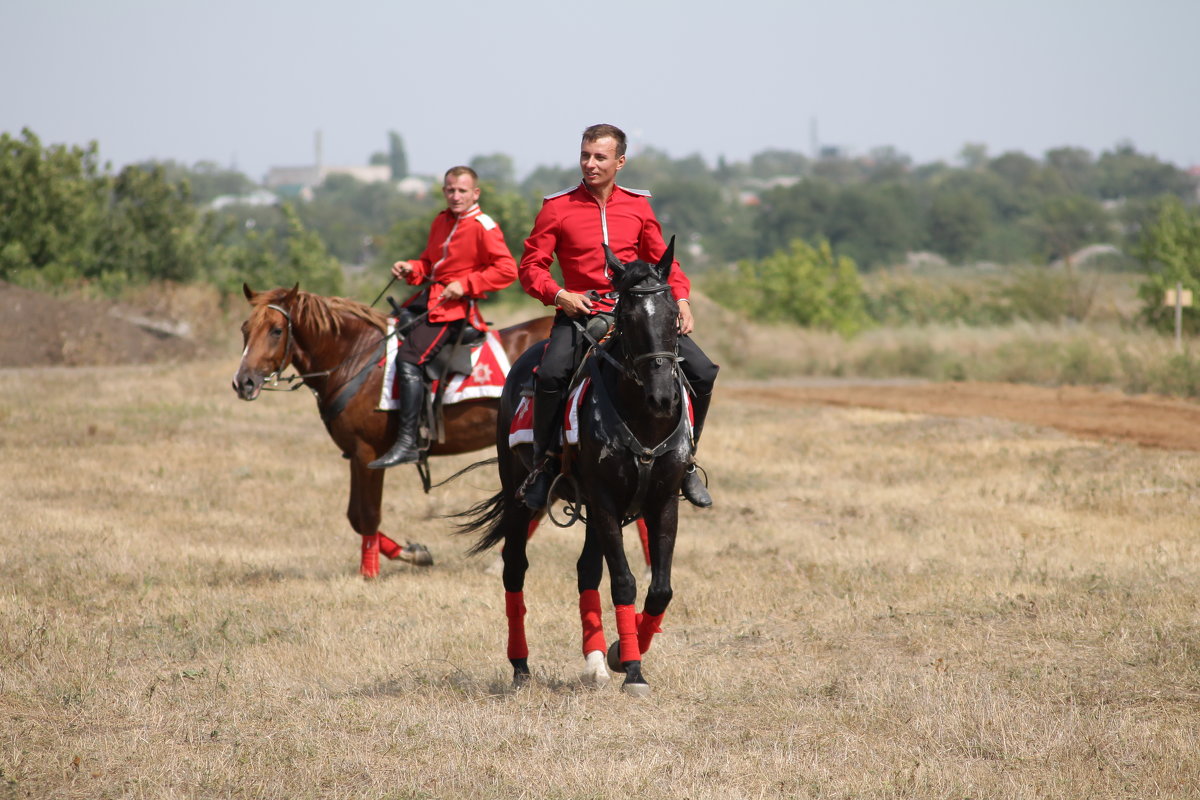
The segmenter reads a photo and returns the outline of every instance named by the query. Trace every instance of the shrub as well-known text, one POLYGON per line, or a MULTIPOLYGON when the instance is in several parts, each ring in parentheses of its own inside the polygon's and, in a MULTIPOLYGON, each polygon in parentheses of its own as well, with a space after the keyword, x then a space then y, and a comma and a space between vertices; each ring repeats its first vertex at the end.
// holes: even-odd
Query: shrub
POLYGON ((868 323, 859 276, 854 262, 846 257, 835 257, 827 241, 815 247, 796 239, 789 247, 760 260, 739 261, 734 274, 716 277, 710 280, 710 293, 722 303, 764 322, 788 322, 822 330, 829 330, 848 336, 862 330, 868 323))

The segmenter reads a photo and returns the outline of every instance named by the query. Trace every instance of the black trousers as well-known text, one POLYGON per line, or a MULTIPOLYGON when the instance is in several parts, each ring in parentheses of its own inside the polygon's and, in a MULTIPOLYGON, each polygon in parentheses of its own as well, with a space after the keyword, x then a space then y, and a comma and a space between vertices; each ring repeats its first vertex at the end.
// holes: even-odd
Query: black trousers
MULTIPOLYGON (((565 392, 571 377, 581 359, 588 343, 586 339, 565 313, 560 311, 556 314, 548 345, 537 372, 538 390, 565 392)), ((683 359, 681 368, 697 395, 707 395, 711 393, 719 369, 688 336, 681 336, 678 341, 680 355, 683 359)))
POLYGON ((430 323, 426 321, 419 322, 407 335, 397 348, 396 360, 418 365, 426 365, 448 343, 453 341, 464 323, 463 319, 447 322, 430 323))

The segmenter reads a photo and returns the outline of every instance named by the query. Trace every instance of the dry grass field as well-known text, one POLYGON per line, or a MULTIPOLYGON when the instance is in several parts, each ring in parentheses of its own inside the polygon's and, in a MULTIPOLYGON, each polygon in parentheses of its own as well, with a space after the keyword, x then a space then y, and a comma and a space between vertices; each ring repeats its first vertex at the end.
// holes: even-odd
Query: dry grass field
MULTIPOLYGON (((546 527, 532 540, 527 600, 533 684, 510 690, 501 586, 439 516, 466 506, 493 490, 492 477, 478 472, 425 498, 411 469, 393 470, 386 493, 384 531, 428 544, 438 563, 426 571, 389 561, 374 583, 357 577, 357 540, 342 516, 349 477, 306 392, 269 395, 247 405, 228 386, 235 359, 180 366, 0 370, 0 798, 1056 798, 1139 798, 1200 796, 1200 565, 1195 520, 1200 488, 1200 454, 1093 441, 1001 420, 780 403, 742 391, 716 402, 702 451, 718 505, 682 513, 673 605, 644 665, 654 693, 646 701, 581 687, 575 565, 581 531, 546 527)), ((439 477, 474 460, 464 456, 434 464, 439 477)))

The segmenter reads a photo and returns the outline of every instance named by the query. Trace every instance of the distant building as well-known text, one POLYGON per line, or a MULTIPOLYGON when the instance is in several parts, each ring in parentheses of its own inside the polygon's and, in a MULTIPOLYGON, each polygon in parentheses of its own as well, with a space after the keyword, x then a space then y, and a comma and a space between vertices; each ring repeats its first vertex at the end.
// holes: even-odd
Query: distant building
POLYGON ((273 192, 261 188, 249 194, 243 195, 222 195, 214 199, 207 205, 210 209, 217 210, 233 205, 251 206, 273 206, 279 202, 279 197, 273 192))
POLYGON ((318 187, 330 175, 347 175, 366 183, 389 182, 391 178, 391 168, 386 165, 344 166, 324 166, 314 165, 295 167, 274 167, 270 168, 264 181, 264 187, 274 190, 283 190, 291 186, 297 189, 318 187))
POLYGON ((391 167, 386 165, 342 166, 328 166, 323 163, 322 133, 318 130, 315 135, 315 163, 310 166, 271 167, 264 180, 265 187, 284 195, 305 197, 311 195, 311 190, 320 185, 331 175, 347 175, 366 183, 389 182, 391 178, 391 167))
POLYGON ((411 197, 422 199, 430 193, 432 185, 432 181, 421 177, 411 175, 398 182, 396 187, 398 192, 411 197))

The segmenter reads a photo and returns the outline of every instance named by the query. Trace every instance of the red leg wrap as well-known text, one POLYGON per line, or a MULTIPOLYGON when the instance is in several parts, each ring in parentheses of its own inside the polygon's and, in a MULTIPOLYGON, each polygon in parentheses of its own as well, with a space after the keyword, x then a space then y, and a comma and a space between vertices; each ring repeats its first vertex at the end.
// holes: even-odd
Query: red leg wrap
POLYGON ((505 597, 506 614, 508 621, 508 636, 507 657, 511 659, 528 658, 528 648, 525 635, 524 620, 526 610, 523 600, 523 592, 506 592, 505 597))
POLYGON ((641 661, 641 655, 638 645, 638 633, 635 607, 631 605, 616 605, 614 608, 619 638, 620 661, 641 661))
POLYGON ((379 554, 380 548, 377 534, 361 535, 361 551, 360 574, 365 578, 376 578, 379 574, 379 554))
POLYGON ((583 632, 582 641, 583 654, 598 650, 602 652, 607 652, 607 646, 603 632, 600 597, 598 590, 585 590, 580 593, 579 606, 583 632))
POLYGON ((402 547, 392 540, 381 531, 377 533, 380 553, 389 559, 395 559, 400 555, 402 547))
POLYGON ((653 636, 657 633, 662 633, 660 625, 665 614, 653 615, 648 615, 643 613, 637 615, 637 622, 638 644, 640 652, 644 655, 650 648, 653 636))
POLYGON ((648 535, 648 529, 644 520, 639 518, 636 523, 642 547, 646 565, 649 566, 651 563, 648 535))
POLYGON ((540 517, 536 517, 530 521, 527 532, 527 540, 531 538, 538 526, 540 521, 540 517))

